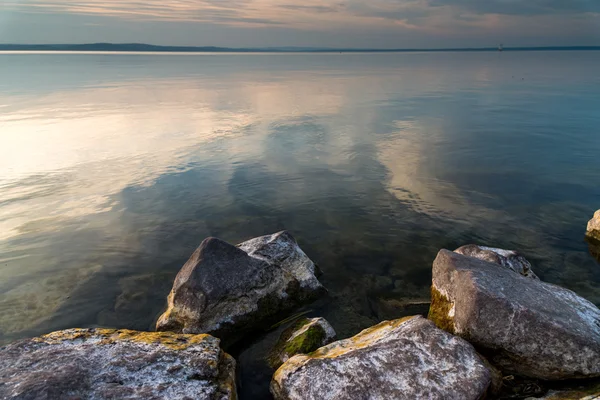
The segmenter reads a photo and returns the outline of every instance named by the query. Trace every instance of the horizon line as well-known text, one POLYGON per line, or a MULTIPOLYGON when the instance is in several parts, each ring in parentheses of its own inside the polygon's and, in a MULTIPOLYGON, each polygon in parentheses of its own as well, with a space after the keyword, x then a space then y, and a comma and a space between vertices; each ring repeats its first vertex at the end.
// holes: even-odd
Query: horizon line
POLYGON ((378 48, 324 47, 302 46, 235 47, 205 46, 156 45, 144 43, 133 43, 91 42, 87 43, 24 44, 6 43, 0 43, 0 51, 104 51, 153 52, 224 52, 228 51, 233 52, 419 52, 452 51, 531 51, 536 50, 540 51, 547 50, 600 50, 600 45, 539 46, 527 46, 505 47, 501 45, 493 47, 459 47, 421 48, 417 47, 411 48, 378 48))

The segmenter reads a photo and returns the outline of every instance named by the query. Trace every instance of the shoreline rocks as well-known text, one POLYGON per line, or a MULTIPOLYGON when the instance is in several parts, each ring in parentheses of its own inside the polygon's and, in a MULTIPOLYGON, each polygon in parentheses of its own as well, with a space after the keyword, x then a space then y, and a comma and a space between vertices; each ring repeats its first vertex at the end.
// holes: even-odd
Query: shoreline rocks
POLYGON ((234 246, 216 238, 206 238, 178 274, 168 297, 168 309, 159 319, 156 326, 157 331, 170 331, 188 333, 207 333, 215 335, 228 343, 235 342, 243 334, 256 329, 273 318, 302 304, 314 300, 326 291, 315 276, 316 266, 300 248, 290 233, 285 231, 253 239, 234 246))
POLYGON ((421 398, 474 400, 483 398, 492 384, 492 373, 471 345, 463 340, 435 327, 433 323, 420 316, 391 321, 386 321, 365 330, 352 338, 332 343, 308 355, 298 355, 291 358, 276 371, 271 384, 271 391, 276 400, 347 399, 417 399, 421 398))
POLYGON ((223 400, 236 399, 235 360, 219 348, 220 340, 208 335, 184 335, 180 334, 103 329, 70 329, 31 339, 22 340, 0 348, 0 398, 5 399, 127 399, 182 399, 223 400))
POLYGON ((293 356, 299 354, 306 354, 311 352, 334 341, 336 337, 336 333, 332 326, 323 318, 301 318, 282 333, 277 343, 270 353, 267 360, 271 368, 276 369, 293 356))
POLYGON ((600 310, 593 304, 567 289, 524 276, 509 269, 499 268, 496 264, 442 249, 433 263, 432 303, 429 317, 439 327, 467 340, 488 357, 491 362, 505 372, 545 380, 557 380, 600 377, 600 310))

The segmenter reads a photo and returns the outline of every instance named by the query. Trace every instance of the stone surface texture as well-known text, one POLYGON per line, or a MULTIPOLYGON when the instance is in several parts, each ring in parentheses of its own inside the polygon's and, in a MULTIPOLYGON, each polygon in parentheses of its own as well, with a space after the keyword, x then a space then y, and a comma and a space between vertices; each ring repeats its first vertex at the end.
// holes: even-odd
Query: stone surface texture
POLYGON ((334 341, 336 337, 336 332, 326 319, 322 318, 301 318, 282 333, 276 345, 268 358, 269 365, 275 369, 282 365, 286 361, 293 356, 299 354, 306 354, 314 351, 334 341))
POLYGON ((246 332, 255 329, 276 316, 317 298, 326 291, 315 276, 315 265, 300 248, 290 233, 284 231, 271 235, 260 237, 241 243, 237 247, 215 238, 206 238, 178 274, 168 297, 168 309, 157 321, 157 330, 190 333, 207 333, 215 335, 228 342, 234 341, 246 332))
POLYGON ((508 269, 498 268, 496 264, 442 249, 433 263, 432 303, 429 316, 440 327, 466 339, 485 355, 495 365, 507 373, 545 380, 556 380, 595 377, 600 376, 600 310, 593 304, 567 289, 538 280, 525 277, 508 269))
POLYGON ((347 399, 442 399, 446 400, 457 399, 466 400, 483 398, 492 382, 491 372, 470 344, 435 327, 433 323, 420 316, 391 321, 387 321, 363 331, 354 337, 327 345, 308 355, 298 355, 291 358, 276 371, 271 384, 271 391, 276 400, 347 399))
POLYGON ((208 335, 187 335, 164 333, 101 329, 70 329, 31 339, 22 340, 0 348, 0 399, 41 400, 70 399, 102 400, 107 399, 152 399, 187 400, 191 399, 222 400, 236 398, 235 374, 235 360, 220 349, 218 339, 208 335))
POLYGON ((470 244, 461 247, 455 250, 456 253, 471 257, 477 258, 481 260, 497 264, 507 268, 524 276, 534 279, 539 279, 533 271, 530 263, 526 258, 515 251, 470 244))
POLYGON ((588 222, 586 235, 589 237, 598 241, 600 241, 600 210, 597 210, 594 215, 592 219, 588 222))

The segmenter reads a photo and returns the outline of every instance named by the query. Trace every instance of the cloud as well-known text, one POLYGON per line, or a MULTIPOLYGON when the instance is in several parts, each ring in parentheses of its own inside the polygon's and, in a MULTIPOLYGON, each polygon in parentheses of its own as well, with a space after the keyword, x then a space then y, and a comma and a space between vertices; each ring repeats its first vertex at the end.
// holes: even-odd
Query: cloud
POLYGON ((429 5, 434 7, 447 6, 455 7, 461 10, 476 14, 492 14, 515 15, 530 16, 552 14, 564 14, 595 13, 600 12, 600 2, 593 0, 571 0, 567 1, 563 0, 488 0, 484 1, 476 0, 429 0, 429 5))
MULTIPOLYGON (((196 44, 198 39, 215 44, 233 46, 274 45, 376 47, 444 46, 449 45, 486 45, 500 39, 524 45, 567 43, 591 43, 598 32, 597 20, 600 16, 600 2, 596 0, 374 0, 367 2, 356 0, 251 0, 146 0, 86 0, 80 1, 58 0, 3 0, 5 16, 15 12, 22 14, 21 19, 29 19, 35 13, 37 18, 55 22, 50 28, 70 40, 76 20, 91 19, 91 23, 114 24, 109 29, 81 32, 82 37, 93 36, 93 40, 115 41, 118 31, 126 40, 152 41, 164 44, 196 44)), ((33 35, 14 23, 17 41, 33 35)))

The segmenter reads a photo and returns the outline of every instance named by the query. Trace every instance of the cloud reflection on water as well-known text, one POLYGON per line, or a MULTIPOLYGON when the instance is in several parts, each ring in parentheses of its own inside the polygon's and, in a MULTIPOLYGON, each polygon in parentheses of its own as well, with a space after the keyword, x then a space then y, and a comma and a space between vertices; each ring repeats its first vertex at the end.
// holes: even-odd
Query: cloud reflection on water
MULTIPOLYGON (((332 301, 321 310, 346 333, 378 320, 382 298, 426 298, 431 258, 440 247, 453 247, 470 240, 519 248, 547 263, 540 268, 550 280, 567 282, 595 301, 600 300, 592 285, 597 276, 581 253, 584 246, 572 245, 569 253, 543 241, 557 233, 542 217, 560 211, 560 204, 532 204, 529 210, 518 209, 523 204, 489 186, 490 177, 518 183, 519 189, 533 184, 526 172, 514 177, 499 167, 485 167, 486 142, 478 140, 477 120, 467 109, 479 107, 486 112, 506 100, 506 72, 499 77, 494 63, 484 62, 462 69, 446 69, 457 62, 450 54, 445 70, 429 62, 422 65, 414 61, 334 68, 330 66, 289 67, 299 59, 270 57, 272 69, 242 68, 211 71, 211 61, 185 64, 169 75, 162 64, 148 67, 147 76, 114 80, 115 71, 126 70, 131 59, 104 65, 96 74, 111 78, 60 90, 0 97, 11 111, 0 116, 3 134, 0 139, 0 249, 4 265, 0 270, 0 340, 80 324, 104 324, 146 329, 162 305, 172 277, 203 237, 214 234, 233 242, 285 228, 290 229, 326 272, 323 279, 332 292, 332 301), (462 159, 479 164, 480 180, 465 172, 462 159), (566 262, 574 266, 567 272, 558 270, 566 262), (488 93, 491 84, 496 85, 496 98, 488 93)), ((562 223, 568 231, 585 213, 585 205, 574 204, 562 223)), ((593 197, 593 189, 580 186, 587 199, 593 197)), ((550 192, 551 183, 541 182, 538 190, 550 192)), ((86 68, 98 67, 92 60, 86 68)))

